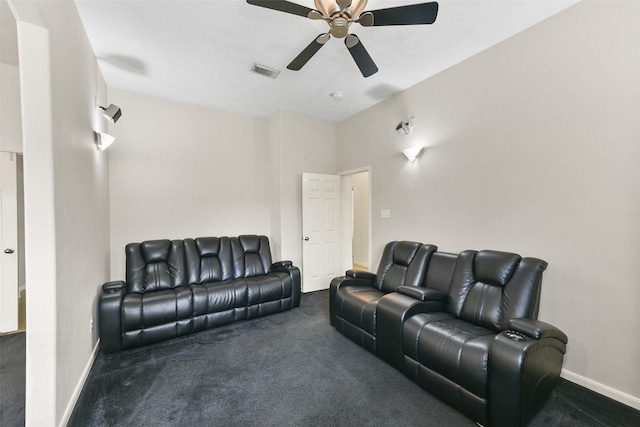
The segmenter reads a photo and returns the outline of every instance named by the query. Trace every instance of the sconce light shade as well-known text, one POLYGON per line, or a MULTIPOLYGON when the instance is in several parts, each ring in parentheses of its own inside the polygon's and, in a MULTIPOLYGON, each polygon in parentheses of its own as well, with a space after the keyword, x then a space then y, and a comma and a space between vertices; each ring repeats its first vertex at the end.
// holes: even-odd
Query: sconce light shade
POLYGON ((95 131, 96 139, 96 144, 97 148, 99 151, 103 151, 115 141, 115 137, 105 133, 95 131))
POLYGON ((102 111, 103 116, 112 123, 116 123, 117 121, 121 116, 121 111, 120 107, 119 107, 114 104, 110 104, 107 108, 100 106, 99 107, 102 111))
POLYGON ((422 154, 424 152, 425 148, 424 146, 420 147, 416 147, 408 148, 404 150, 402 150, 402 154, 411 162, 415 162, 422 154))

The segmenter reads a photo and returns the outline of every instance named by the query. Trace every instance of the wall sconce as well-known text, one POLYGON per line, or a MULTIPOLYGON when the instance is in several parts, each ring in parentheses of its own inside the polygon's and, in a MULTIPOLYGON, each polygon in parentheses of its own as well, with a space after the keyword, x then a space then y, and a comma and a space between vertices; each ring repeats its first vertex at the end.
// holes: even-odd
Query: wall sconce
POLYGON ((102 110, 102 114, 108 121, 112 123, 116 123, 117 121, 121 116, 122 115, 120 107, 117 106, 113 104, 111 104, 107 107, 98 106, 99 109, 102 110))
POLYGON ((422 146, 420 147, 416 147, 408 148, 404 150, 402 150, 402 154, 411 162, 415 162, 423 153, 426 147, 422 146))
POLYGON ((410 134, 414 126, 413 122, 414 116, 411 116, 408 121, 402 121, 397 125, 395 129, 400 135, 405 136, 410 134))
POLYGON ((95 143, 98 150, 102 151, 109 147, 116 139, 102 130, 106 127, 103 118, 112 123, 116 123, 122 114, 120 107, 119 107, 114 104, 110 104, 107 108, 98 105, 96 100, 96 108, 94 112, 93 127, 95 138, 95 143))
POLYGON ((115 141, 115 137, 103 132, 94 131, 96 139, 95 141, 97 149, 101 151, 105 150, 108 147, 115 141))

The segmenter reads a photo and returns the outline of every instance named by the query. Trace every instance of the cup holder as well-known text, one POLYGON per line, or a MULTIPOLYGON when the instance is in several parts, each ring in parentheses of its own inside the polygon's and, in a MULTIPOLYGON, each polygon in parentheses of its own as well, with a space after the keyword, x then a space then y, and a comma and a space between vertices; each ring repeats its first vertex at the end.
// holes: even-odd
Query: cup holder
POLYGON ((522 334, 516 331, 510 330, 506 330, 504 333, 505 336, 510 339, 516 341, 521 342, 526 341, 526 337, 522 334))

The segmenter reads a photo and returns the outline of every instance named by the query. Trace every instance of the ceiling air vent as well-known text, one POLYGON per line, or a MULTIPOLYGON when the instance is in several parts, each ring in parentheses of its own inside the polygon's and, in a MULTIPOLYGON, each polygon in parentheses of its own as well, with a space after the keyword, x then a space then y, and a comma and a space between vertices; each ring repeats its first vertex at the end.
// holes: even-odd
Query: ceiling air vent
POLYGON ((272 68, 267 67, 263 65, 256 64, 254 63, 251 68, 250 71, 266 76, 270 78, 275 79, 278 75, 281 72, 272 68))

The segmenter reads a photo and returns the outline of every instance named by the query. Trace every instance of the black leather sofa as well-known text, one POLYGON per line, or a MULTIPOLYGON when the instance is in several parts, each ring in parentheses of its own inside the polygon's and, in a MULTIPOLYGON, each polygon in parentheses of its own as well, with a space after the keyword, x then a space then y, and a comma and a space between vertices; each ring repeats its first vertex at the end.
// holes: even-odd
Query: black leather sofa
POLYGON ((330 286, 330 322, 343 334, 398 369, 429 392, 459 410, 478 423, 487 426, 525 426, 544 403, 559 378, 567 342, 567 336, 556 327, 537 320, 542 279, 547 263, 536 258, 523 258, 516 254, 496 251, 465 251, 459 254, 437 252, 435 246, 411 242, 391 242, 385 247, 377 274, 349 271, 344 276, 333 279, 330 286), (427 252, 425 257, 407 256, 410 250, 427 252), (392 270, 396 272, 391 280, 387 273, 392 270), (386 293, 380 284, 386 283, 386 293), (418 263, 423 272, 418 274, 418 263))
POLYGON ((241 320, 247 320, 299 307, 301 291, 300 270, 287 261, 273 263, 267 236, 243 235, 238 237, 212 237, 178 240, 158 240, 127 244, 126 249, 126 281, 107 282, 103 285, 99 299, 99 327, 102 350, 107 353, 136 347, 205 330, 241 320))

